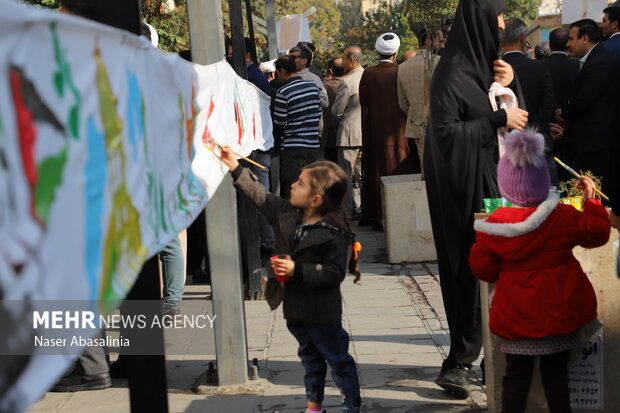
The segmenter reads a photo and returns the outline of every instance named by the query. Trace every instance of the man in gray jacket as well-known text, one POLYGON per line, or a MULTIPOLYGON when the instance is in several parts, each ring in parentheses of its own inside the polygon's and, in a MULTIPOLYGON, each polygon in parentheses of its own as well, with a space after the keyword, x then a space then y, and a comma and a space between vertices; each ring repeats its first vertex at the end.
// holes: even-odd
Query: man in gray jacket
POLYGON ((351 184, 344 201, 345 210, 350 217, 357 218, 361 204, 360 196, 361 180, 361 152, 362 143, 361 110, 359 98, 359 85, 363 73, 361 48, 354 46, 348 46, 343 53, 343 58, 346 75, 340 85, 332 109, 333 122, 337 125, 336 145, 337 149, 338 163, 351 178, 351 184))

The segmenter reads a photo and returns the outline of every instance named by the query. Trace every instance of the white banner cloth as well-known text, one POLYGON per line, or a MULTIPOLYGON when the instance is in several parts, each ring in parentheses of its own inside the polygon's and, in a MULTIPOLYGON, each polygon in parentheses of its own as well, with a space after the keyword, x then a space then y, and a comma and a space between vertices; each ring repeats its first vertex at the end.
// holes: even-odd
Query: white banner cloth
MULTIPOLYGON (((212 151, 215 142, 231 146, 233 150, 245 156, 255 149, 267 150, 273 145, 268 97, 236 74, 225 61, 207 66, 196 65, 152 47, 146 38, 76 17, 24 5, 11 0, 0 0, 0 179, 0 312, 10 312, 10 300, 26 301, 35 310, 39 300, 91 300, 89 309, 105 314, 114 309, 130 290, 144 261, 158 252, 194 220, 217 188, 227 170, 212 151)), ((20 411, 39 398, 74 360, 73 356, 37 356, 35 347, 31 358, 15 358, 0 366, 0 411, 20 411)), ((1 331, 0 340, 18 340, 25 320, 16 320, 15 331, 1 331)))

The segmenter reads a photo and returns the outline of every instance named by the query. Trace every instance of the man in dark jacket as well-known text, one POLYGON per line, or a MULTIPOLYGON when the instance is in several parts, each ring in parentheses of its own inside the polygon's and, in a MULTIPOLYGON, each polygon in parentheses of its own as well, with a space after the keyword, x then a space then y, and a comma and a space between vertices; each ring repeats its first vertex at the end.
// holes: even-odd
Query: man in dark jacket
POLYGON ((614 59, 600 43, 603 37, 601 30, 593 20, 583 19, 571 24, 568 43, 569 53, 580 60, 581 68, 566 104, 562 108, 558 116, 561 122, 566 121, 566 131, 563 138, 567 145, 568 153, 564 156, 566 162, 576 170, 591 170, 595 175, 603 178, 603 189, 607 186, 610 176, 610 156, 609 152, 614 136, 613 123, 615 108, 617 84, 614 59))
POLYGON ((500 40, 505 52, 503 60, 511 65, 520 82, 522 93, 526 108, 529 114, 528 125, 537 129, 545 138, 545 156, 549 169, 551 185, 558 186, 558 179, 556 165, 552 158, 552 142, 549 124, 552 120, 556 106, 556 100, 553 88, 553 83, 546 64, 544 62, 531 59, 524 55, 522 51, 526 42, 525 36, 526 26, 522 20, 517 18, 505 19, 505 29, 500 34, 500 40))
POLYGON ((600 27, 606 40, 603 45, 612 56, 618 65, 620 62, 620 3, 616 2, 616 3, 604 9, 604 14, 603 21, 600 25, 600 27))
POLYGON ((247 71, 247 80, 255 85, 262 91, 273 99, 276 93, 276 89, 272 88, 263 73, 261 72, 256 63, 255 49, 252 44, 250 39, 246 37, 245 40, 245 59, 247 71))
POLYGON ((562 28, 552 30, 549 36, 549 45, 551 52, 545 62, 550 73, 553 84, 556 101, 555 108, 560 108, 567 103, 570 92, 579 72, 579 61, 570 57, 566 51, 569 33, 568 29, 562 28))

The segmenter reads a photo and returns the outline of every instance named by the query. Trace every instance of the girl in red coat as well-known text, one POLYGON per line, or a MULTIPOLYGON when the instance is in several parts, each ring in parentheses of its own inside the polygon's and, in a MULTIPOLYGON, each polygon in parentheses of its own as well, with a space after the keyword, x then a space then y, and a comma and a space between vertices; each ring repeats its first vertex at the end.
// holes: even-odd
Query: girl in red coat
POLYGON ((543 156, 544 142, 542 135, 531 132, 512 131, 505 140, 506 153, 498 163, 498 181, 500 192, 515 207, 498 209, 485 220, 477 220, 474 225, 478 237, 472 248, 469 263, 474 274, 484 282, 496 282, 489 323, 490 330, 502 339, 502 350, 506 358, 506 371, 503 380, 502 413, 521 413, 525 411, 535 357, 540 356, 541 375, 550 413, 567 413, 571 412, 568 385, 568 364, 570 350, 580 348, 597 327, 596 297, 592 286, 572 253, 572 249, 577 245, 587 248, 594 248, 605 244, 609 238, 610 226, 606 210, 594 196, 594 183, 584 176, 578 186, 583 191, 584 209, 582 213, 571 206, 560 204, 558 192, 550 189, 547 165, 543 156))

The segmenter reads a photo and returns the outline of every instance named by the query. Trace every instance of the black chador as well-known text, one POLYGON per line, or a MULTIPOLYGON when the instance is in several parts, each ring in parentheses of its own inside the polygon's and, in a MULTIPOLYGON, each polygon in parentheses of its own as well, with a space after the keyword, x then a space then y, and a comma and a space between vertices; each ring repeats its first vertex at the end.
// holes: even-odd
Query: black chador
POLYGON ((488 90, 493 81, 493 61, 497 59, 499 44, 498 16, 504 9, 504 0, 461 0, 449 36, 449 40, 432 78, 430 98, 430 115, 425 144, 425 163, 427 191, 440 274, 442 292, 451 336, 450 352, 441 372, 463 366, 470 367, 479 355, 482 344, 478 282, 469 269, 468 260, 471 247, 475 239, 472 215, 483 207, 483 197, 499 197, 496 170, 498 159, 497 128, 506 125, 505 111, 493 112, 488 97, 488 90))

